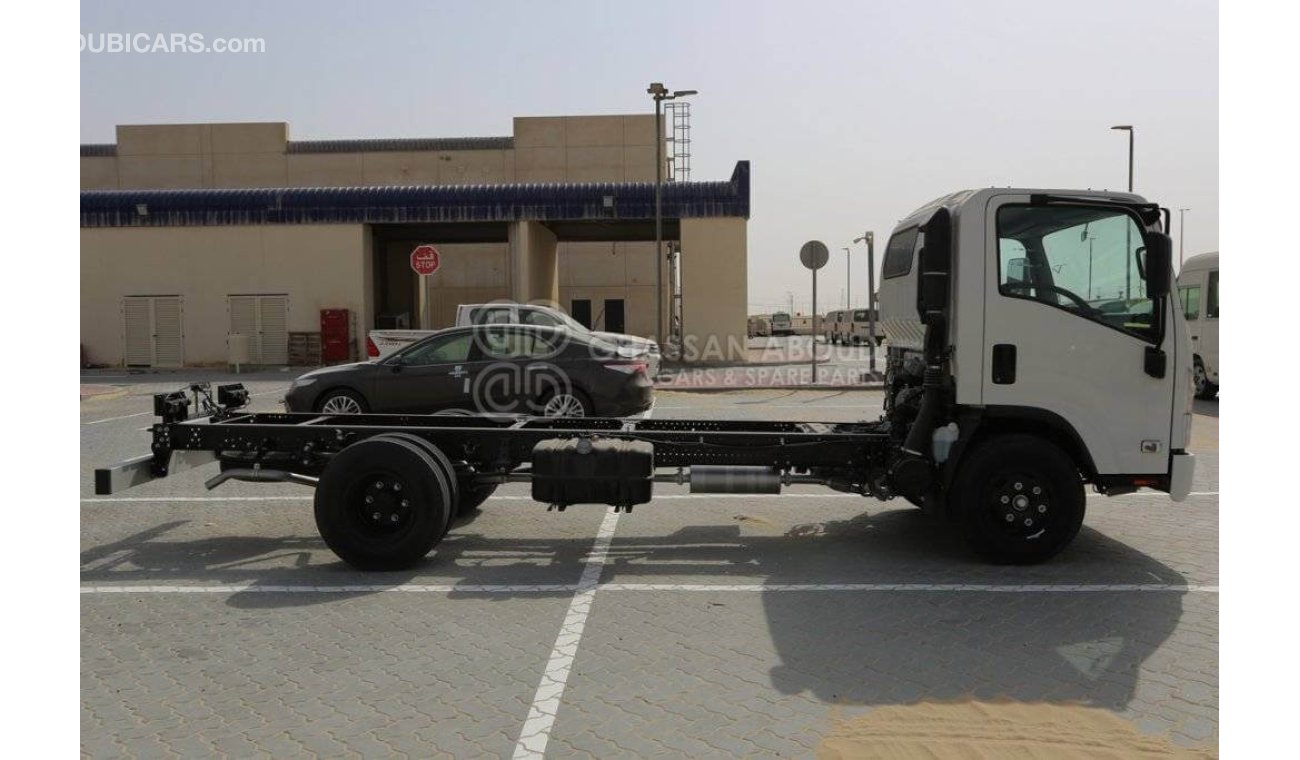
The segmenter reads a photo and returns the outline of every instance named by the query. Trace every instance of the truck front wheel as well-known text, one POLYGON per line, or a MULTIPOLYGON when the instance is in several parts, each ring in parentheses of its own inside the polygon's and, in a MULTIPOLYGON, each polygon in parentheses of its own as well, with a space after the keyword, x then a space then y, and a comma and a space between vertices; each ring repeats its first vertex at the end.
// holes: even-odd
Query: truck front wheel
POLYGON ((955 512, 967 540, 976 551, 995 562, 1003 564, 1031 564, 1044 561, 1056 555, 1074 539, 1081 527, 1085 511, 1085 494, 1082 478, 1072 459, 1056 445, 1044 439, 1029 435, 1013 434, 997 436, 978 443, 961 465, 950 492, 955 512))

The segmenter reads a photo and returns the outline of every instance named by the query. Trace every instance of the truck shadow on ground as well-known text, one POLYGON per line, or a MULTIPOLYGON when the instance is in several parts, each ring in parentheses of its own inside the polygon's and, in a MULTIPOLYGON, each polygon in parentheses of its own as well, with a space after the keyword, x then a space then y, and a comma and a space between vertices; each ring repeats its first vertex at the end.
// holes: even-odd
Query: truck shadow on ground
MULTIPOLYGON (((970 554, 956 535, 912 509, 896 509, 786 528, 736 514, 729 523, 686 526, 666 536, 631 535, 629 521, 610 549, 602 583, 737 584, 1155 584, 1175 587, 1157 591, 864 591, 842 592, 786 590, 758 592, 775 656, 768 673, 774 690, 789 695, 806 693, 823 702, 841 704, 901 704, 921 699, 1008 697, 1024 701, 1072 701, 1119 710, 1132 699, 1141 664, 1171 635, 1183 614, 1185 576, 1128 545, 1086 527, 1071 548, 1054 562, 1034 567, 992 567, 970 554)), ((187 541, 167 539, 186 522, 177 520, 82 552, 83 582, 175 583, 248 585, 227 597, 230 607, 252 609, 338 604, 407 584, 450 585, 452 598, 568 597, 582 572, 592 538, 496 538, 476 533, 472 521, 460 523, 423 565, 398 573, 359 573, 339 564, 316 537, 223 536, 187 541), (301 593, 280 586, 348 586, 339 593, 301 593), (482 586, 556 584, 556 589, 485 591, 482 586)), ((714 611, 699 621, 699 634, 718 647, 767 648, 762 636, 728 640, 714 611)), ((647 637, 648 656, 679 634, 651 627, 624 635, 647 637)))

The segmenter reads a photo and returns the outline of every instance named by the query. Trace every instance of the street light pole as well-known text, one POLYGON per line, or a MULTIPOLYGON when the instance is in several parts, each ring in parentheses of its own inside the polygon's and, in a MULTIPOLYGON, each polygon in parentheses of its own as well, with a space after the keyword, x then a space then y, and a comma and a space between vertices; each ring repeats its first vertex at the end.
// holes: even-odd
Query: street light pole
POLYGON ((876 374, 876 319, 874 273, 874 232, 866 231, 863 236, 855 239, 853 243, 866 242, 868 249, 868 297, 867 302, 868 322, 869 374, 874 378, 876 374))
POLYGON ((844 247, 843 249, 846 254, 846 282, 847 286, 846 291, 846 308, 850 310, 852 309, 851 295, 851 259, 850 248, 844 247))
POLYGON ((655 204, 656 280, 656 314, 655 341, 664 342, 664 328, 663 309, 664 305, 663 276, 664 261, 662 243, 662 190, 664 162, 662 128, 662 101, 697 94, 696 90, 681 90, 669 92, 661 82, 652 82, 646 92, 651 94, 655 103, 656 167, 656 176, 654 200, 655 204))
MULTIPOLYGON (((1117 125, 1110 128, 1113 130, 1124 131, 1128 132, 1129 144, 1128 175, 1128 192, 1133 193, 1134 159, 1134 127, 1130 125, 1117 125)), ((1131 299, 1131 274, 1133 253, 1131 243, 1131 223, 1126 229, 1126 252, 1125 257, 1126 265, 1125 299, 1131 299)))
POLYGON ((1179 270, 1180 272, 1184 261, 1184 248, 1185 226, 1185 212, 1191 209, 1187 208, 1180 208, 1180 261, 1179 270))

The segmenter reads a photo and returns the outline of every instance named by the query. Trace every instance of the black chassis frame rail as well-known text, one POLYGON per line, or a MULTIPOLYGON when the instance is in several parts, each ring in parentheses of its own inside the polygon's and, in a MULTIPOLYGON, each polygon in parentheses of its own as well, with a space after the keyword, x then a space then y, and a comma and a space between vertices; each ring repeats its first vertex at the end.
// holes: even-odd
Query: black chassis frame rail
POLYGON ((417 435, 440 447, 452 460, 466 463, 480 476, 503 475, 530 461, 533 447, 544 439, 586 437, 644 440, 654 444, 656 469, 699 465, 755 465, 795 471, 834 474, 840 480, 866 484, 871 471, 884 468, 891 437, 876 422, 844 423, 713 420, 628 420, 612 418, 544 418, 507 415, 326 415, 302 413, 243 413, 219 409, 208 418, 158 422, 152 428, 152 453, 95 471, 96 494, 107 495, 192 466, 219 460, 222 469, 257 469, 317 477, 335 454, 354 442, 373 436, 399 432, 417 435))

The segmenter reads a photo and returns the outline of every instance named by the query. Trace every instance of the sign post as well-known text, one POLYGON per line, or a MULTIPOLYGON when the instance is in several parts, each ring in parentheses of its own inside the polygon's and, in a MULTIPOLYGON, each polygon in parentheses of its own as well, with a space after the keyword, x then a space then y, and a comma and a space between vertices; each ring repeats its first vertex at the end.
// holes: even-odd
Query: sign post
POLYGON ((818 379, 817 372, 817 343, 818 325, 817 302, 817 270, 826 265, 829 257, 829 250, 823 242, 816 240, 810 240, 800 248, 800 259, 802 264, 812 271, 812 303, 811 326, 811 355, 812 383, 816 384, 818 379))
POLYGON ((429 312, 429 300, 427 290, 427 277, 435 273, 440 267, 440 255, 436 247, 431 244, 422 244, 415 247, 410 255, 410 268, 420 277, 418 290, 419 298, 420 320, 419 328, 429 330, 431 319, 429 312))
POLYGON ((874 276, 875 267, 874 262, 874 235, 873 231, 867 231, 863 236, 855 239, 854 243, 866 241, 868 249, 868 338, 869 370, 867 374, 868 379, 877 379, 876 366, 876 318, 877 314, 875 281, 874 276))

